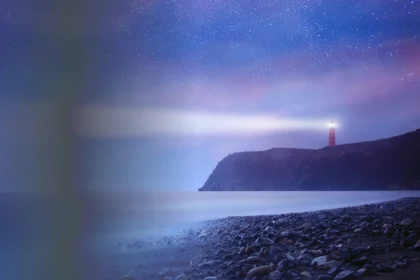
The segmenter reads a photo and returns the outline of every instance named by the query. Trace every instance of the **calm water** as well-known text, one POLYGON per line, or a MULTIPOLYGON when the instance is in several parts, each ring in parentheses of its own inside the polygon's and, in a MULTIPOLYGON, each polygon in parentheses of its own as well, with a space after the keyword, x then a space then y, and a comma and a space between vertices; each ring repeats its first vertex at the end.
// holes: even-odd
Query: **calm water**
MULTIPOLYGON (((50 198, 46 199, 34 196, 6 195, 0 196, 0 222, 2 226, 0 232, 0 263, 2 268, 1 277, 7 279, 52 279, 51 273, 59 275, 66 269, 71 272, 75 268, 81 273, 94 273, 96 268, 108 267, 108 257, 117 256, 120 262, 126 262, 127 269, 135 265, 129 262, 138 260, 130 255, 130 251, 117 246, 117 243, 142 238, 153 238, 178 232, 183 228, 193 227, 204 221, 228 216, 245 215, 277 214, 334 208, 386 201, 406 197, 420 197, 420 191, 367 191, 365 192, 178 192, 107 195, 96 196, 83 200, 65 198, 59 199, 50 198)), ((65 279, 98 279, 88 274, 70 276, 65 279)))
POLYGON ((338 192, 181 192, 137 194, 113 196, 108 198, 102 197, 98 205, 97 212, 98 216, 103 218, 99 224, 98 237, 114 242, 135 238, 142 238, 155 237, 176 232, 183 228, 194 226, 203 221, 229 216, 250 215, 276 214, 326 209, 380 202, 413 196, 420 197, 420 191, 363 191, 347 192, 342 191, 338 192))

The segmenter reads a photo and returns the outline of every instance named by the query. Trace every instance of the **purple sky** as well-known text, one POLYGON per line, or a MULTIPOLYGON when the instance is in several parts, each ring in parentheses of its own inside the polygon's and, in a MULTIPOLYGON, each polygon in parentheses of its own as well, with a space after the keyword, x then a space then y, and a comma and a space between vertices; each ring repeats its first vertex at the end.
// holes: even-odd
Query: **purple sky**
MULTIPOLYGON (((384 1, 380 0, 362 1, 293 1, 207 0, 159 1, 136 0, 104 4, 86 23, 86 49, 91 69, 90 78, 78 103, 91 114, 88 119, 75 107, 76 127, 92 122, 87 134, 79 136, 83 157, 83 184, 92 189, 168 189, 195 190, 200 188, 219 160, 230 153, 247 150, 261 150, 278 147, 320 148, 328 144, 328 130, 311 123, 334 119, 338 122, 337 143, 371 140, 399 134, 420 128, 420 1, 384 1), (176 112, 163 119, 142 115, 147 110, 176 112), (278 126, 257 118, 288 120, 288 125, 278 126), (100 114, 89 110, 98 106, 104 109, 100 114), (250 130, 240 128, 248 122, 250 130), (215 131, 222 126, 224 131, 215 131)), ((41 58, 33 58, 36 50, 50 39, 54 30, 42 20, 41 9, 19 11, 11 1, 6 7, 14 16, 2 15, 1 31, 5 39, 0 45, 1 72, 0 85, 5 100, 19 102, 33 106, 33 102, 47 102, 52 98, 35 86, 38 93, 27 94, 20 80, 22 73, 19 69, 44 69, 41 58), (27 22, 28 15, 41 26, 50 28, 33 29, 27 22)), ((4 112, 9 119, 18 119, 20 113, 4 112)))

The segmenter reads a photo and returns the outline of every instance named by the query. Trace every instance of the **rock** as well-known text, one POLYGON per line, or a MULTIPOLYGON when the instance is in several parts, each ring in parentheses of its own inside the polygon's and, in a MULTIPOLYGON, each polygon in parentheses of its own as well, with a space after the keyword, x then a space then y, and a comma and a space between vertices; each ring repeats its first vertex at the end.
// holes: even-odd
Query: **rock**
POLYGON ((326 263, 328 262, 327 256, 321 256, 319 257, 318 257, 312 260, 311 264, 313 267, 316 263, 316 266, 321 266, 326 263))
POLYGON ((342 216, 342 220, 344 221, 348 221, 352 219, 351 218, 349 214, 345 214, 342 216))
POLYGON ((209 262, 205 262, 198 265, 198 268, 201 269, 210 269, 214 264, 214 262, 210 261, 209 262))
POLYGON ((318 257, 323 255, 323 252, 320 250, 311 250, 310 249, 309 254, 314 257, 318 257))
POLYGON ((336 275, 342 271, 341 267, 331 267, 333 268, 329 269, 328 274, 335 277, 336 275))
POLYGON ((252 269, 247 273, 247 277, 251 277, 249 278, 256 277, 260 277, 268 274, 273 271, 273 267, 270 265, 264 265, 252 269))
POLYGON ((414 241, 406 238, 406 239, 401 240, 400 245, 402 247, 408 247, 414 245, 414 241))
POLYGON ((271 240, 267 238, 260 238, 262 237, 258 238, 255 242, 256 244, 265 245, 272 245, 274 242, 271 240))
POLYGON ((287 259, 285 259, 278 263, 278 269, 279 271, 288 270, 286 269, 291 268, 295 266, 294 262, 291 261, 287 259))
POLYGON ((376 254, 376 250, 375 246, 372 245, 367 247, 367 251, 370 255, 374 255, 376 254))
POLYGON ((414 247, 415 252, 416 251, 420 251, 420 244, 415 244, 414 247))
POLYGON ((345 262, 350 262, 354 257, 352 253, 347 249, 342 249, 342 251, 341 249, 339 253, 340 255, 340 259, 345 262))
POLYGON ((367 263, 369 259, 365 256, 362 257, 357 259, 354 259, 352 262, 352 263, 358 265, 363 265, 367 263))
POLYGON ((182 274, 178 276, 174 279, 177 280, 185 280, 188 278, 183 274, 182 274))
POLYGON ((400 222, 400 225, 405 226, 409 226, 413 224, 413 220, 409 218, 408 218, 404 219, 404 220, 400 222))
POLYGON ((408 266, 408 262, 404 261, 397 261, 399 262, 395 262, 396 267, 399 268, 404 268, 408 266))
POLYGON ((324 263, 321 265, 317 265, 316 268, 322 270, 327 270, 331 268, 336 267, 341 265, 342 264, 338 261, 332 260, 334 261, 329 261, 324 263))
POLYGON ((245 260, 244 260, 240 262, 251 264, 257 264, 261 263, 261 259, 260 258, 255 256, 250 256, 252 257, 249 257, 245 260))
POLYGON ((417 240, 418 240, 418 235, 415 231, 408 236, 402 240, 401 241, 400 243, 401 247, 407 247, 415 245, 417 240))
POLYGON ((282 252, 280 248, 273 246, 270 248, 269 256, 272 257, 278 253, 281 253, 282 252))
POLYGON ((378 271, 383 272, 393 272, 394 270, 394 268, 393 268, 389 265, 382 263, 378 263, 376 267, 377 267, 378 271))
POLYGON ((299 277, 299 272, 295 270, 288 270, 287 273, 288 277, 293 279, 299 277))
POLYGON ((331 230, 330 229, 329 234, 333 236, 337 236, 341 233, 337 230, 331 230))
POLYGON ((285 274, 279 271, 272 271, 274 272, 270 272, 269 275, 269 279, 272 280, 280 280, 283 276, 285 274))
POLYGON ((362 232, 362 228, 356 228, 354 231, 354 233, 358 233, 362 232))
POLYGON ((304 271, 300 273, 301 276, 306 278, 310 278, 313 276, 309 273, 310 272, 304 271))
POLYGON ((334 278, 332 276, 328 275, 321 275, 317 277, 317 280, 333 280, 334 278))
POLYGON ((209 276, 207 277, 206 277, 202 280, 217 280, 217 277, 215 276, 209 276))
POLYGON ((190 262, 190 266, 196 266, 200 264, 202 260, 202 256, 197 256, 193 258, 190 262))
POLYGON ((380 220, 382 219, 376 219, 372 221, 372 224, 373 226, 380 225, 382 221, 380 220))
POLYGON ((327 227, 325 223, 323 222, 319 222, 317 225, 318 228, 322 229, 326 229, 327 227))
POLYGON ((296 261, 296 258, 289 254, 285 254, 285 256, 288 260, 292 261, 296 261))
POLYGON ((172 269, 168 268, 165 268, 161 270, 158 274, 160 276, 165 276, 172 272, 172 269))
POLYGON ((257 252, 256 251, 255 247, 251 246, 249 246, 245 249, 245 253, 250 254, 255 253, 253 252, 257 252))
POLYGON ((312 262, 314 258, 311 255, 307 254, 302 254, 298 256, 297 259, 298 260, 302 262, 303 261, 308 261, 310 263, 312 262))
POLYGON ((366 276, 375 276, 376 274, 373 270, 369 270, 365 268, 361 268, 363 269, 356 270, 358 271, 356 272, 359 277, 366 276))
POLYGON ((120 279, 123 280, 135 280, 135 277, 131 275, 127 275, 125 276, 124 276, 120 279))
POLYGON ((341 272, 334 277, 334 280, 353 280, 358 279, 357 275, 352 271, 350 270, 345 270, 341 272))

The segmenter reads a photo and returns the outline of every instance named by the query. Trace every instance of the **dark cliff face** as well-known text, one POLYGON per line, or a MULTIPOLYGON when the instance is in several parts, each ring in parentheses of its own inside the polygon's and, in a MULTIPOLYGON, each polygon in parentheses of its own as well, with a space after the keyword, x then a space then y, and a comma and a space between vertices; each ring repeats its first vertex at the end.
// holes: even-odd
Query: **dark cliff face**
POLYGON ((420 129, 413 132, 390 138, 373 141, 327 147, 318 150, 275 148, 267 151, 234 153, 229 155, 220 161, 204 185, 199 191, 254 191, 285 190, 377 190, 400 189, 420 189, 420 129))

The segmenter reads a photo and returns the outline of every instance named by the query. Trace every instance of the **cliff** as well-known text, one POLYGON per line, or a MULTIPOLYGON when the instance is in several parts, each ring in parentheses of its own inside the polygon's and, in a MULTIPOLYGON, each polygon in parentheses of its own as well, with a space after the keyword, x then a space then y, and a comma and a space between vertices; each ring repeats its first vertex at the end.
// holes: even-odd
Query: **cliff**
POLYGON ((274 148, 264 151, 232 153, 220 161, 203 186, 198 191, 270 191, 301 190, 379 190, 402 189, 420 189, 420 128, 418 130, 390 138, 372 141, 325 147, 317 150, 307 149, 274 148))

